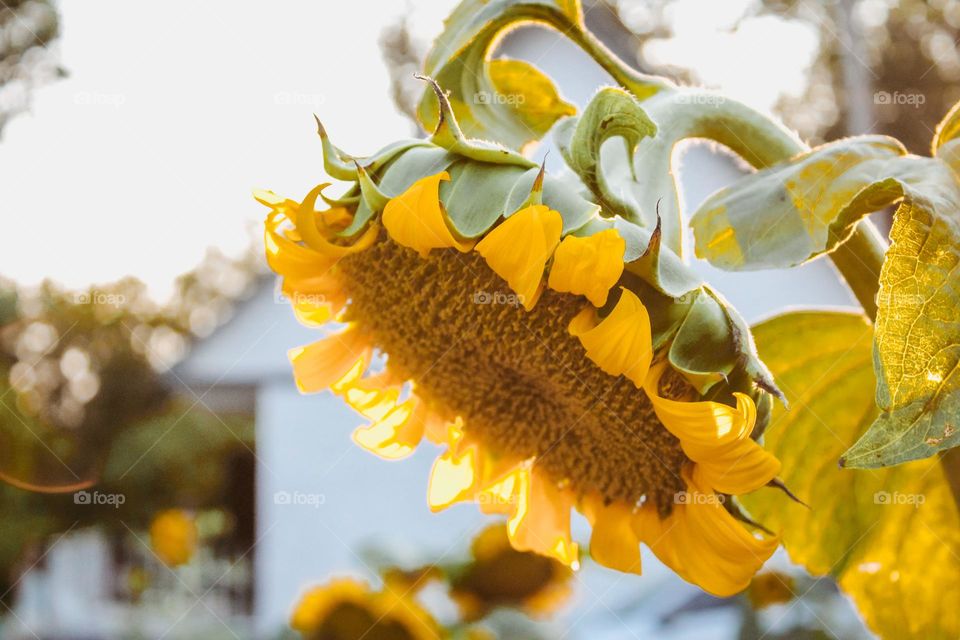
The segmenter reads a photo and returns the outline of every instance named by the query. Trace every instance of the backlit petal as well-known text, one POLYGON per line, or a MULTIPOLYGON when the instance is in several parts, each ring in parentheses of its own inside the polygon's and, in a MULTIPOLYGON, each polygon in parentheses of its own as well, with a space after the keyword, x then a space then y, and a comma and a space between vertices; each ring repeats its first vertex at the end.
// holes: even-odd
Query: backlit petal
POLYGON ((578 562, 578 547, 570 539, 570 511, 572 507, 572 498, 567 492, 559 490, 550 478, 531 470, 520 474, 518 480, 516 513, 507 521, 508 532, 511 542, 516 549, 523 551, 530 551, 554 558, 569 566, 576 566, 578 562))
POLYGON ((293 372, 298 387, 302 393, 318 392, 328 388, 347 376, 358 364, 362 366, 369 362, 371 349, 352 326, 342 332, 331 335, 312 344, 292 349, 288 355, 293 366, 293 372))
POLYGON ((477 456, 475 447, 470 447, 460 454, 448 451, 436 459, 431 472, 428 489, 428 504, 431 510, 438 511, 442 510, 457 502, 470 499, 476 487, 476 478, 477 456))

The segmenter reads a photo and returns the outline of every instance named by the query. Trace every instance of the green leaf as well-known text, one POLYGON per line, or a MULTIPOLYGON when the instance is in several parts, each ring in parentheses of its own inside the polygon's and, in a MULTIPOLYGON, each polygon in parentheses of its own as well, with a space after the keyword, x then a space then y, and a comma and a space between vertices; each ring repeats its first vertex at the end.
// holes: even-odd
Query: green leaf
POLYGON ((623 90, 607 87, 599 90, 579 118, 566 120, 558 131, 557 137, 561 152, 567 164, 576 172, 600 203, 606 216, 619 215, 631 221, 651 229, 657 224, 657 211, 642 211, 635 201, 622 196, 626 191, 622 180, 634 182, 636 178, 633 165, 633 155, 641 140, 656 133, 656 127, 643 110, 635 98, 623 90), (611 181, 609 176, 616 175, 609 171, 601 171, 601 148, 604 142, 615 137, 621 138, 625 144, 623 152, 619 156, 628 174, 618 181, 611 181))
POLYGON ((880 276, 876 337, 877 403, 883 412, 868 431, 844 456, 844 464, 853 467, 885 466, 926 457, 960 444, 960 254, 960 186, 954 173, 939 160, 914 158, 902 172, 898 184, 905 198, 895 216, 890 245, 880 276))
MULTIPOLYGON (((548 77, 531 65, 515 62, 490 64, 491 51, 504 33, 524 23, 535 22, 547 24, 565 34, 583 33, 580 3, 575 0, 467 0, 461 2, 446 21, 444 31, 437 39, 425 62, 425 74, 432 77, 450 93, 450 100, 467 137, 495 140, 516 149, 542 137, 559 117, 571 112, 572 107, 562 100, 548 77)), ((427 90, 418 107, 418 117, 426 130, 433 131, 438 125, 438 104, 435 94, 427 90)))
POLYGON ((537 165, 521 154, 498 143, 469 138, 462 130, 449 100, 437 82, 431 78, 422 76, 415 76, 429 83, 437 100, 439 112, 436 127, 429 140, 434 144, 466 158, 478 161, 499 164, 517 165, 523 167, 533 167, 537 165))
POLYGON ((905 150, 896 140, 883 136, 866 136, 843 140, 816 148, 789 161, 752 174, 713 194, 705 201, 691 219, 696 241, 696 254, 722 269, 743 270, 792 267, 831 250, 851 233, 854 225, 861 217, 894 201, 902 195, 896 182, 888 179, 895 176, 905 150))
POLYGON ((775 407, 764 445, 783 462, 782 479, 810 508, 785 500, 781 494, 766 488, 740 498, 756 520, 779 533, 790 557, 816 575, 834 574, 845 592, 851 596, 871 628, 883 638, 956 639, 960 633, 960 523, 950 490, 936 459, 915 462, 892 469, 856 471, 838 468, 836 460, 876 414, 872 393, 873 384, 871 327, 863 316, 836 312, 793 312, 762 323, 753 329, 760 353, 789 397, 792 410, 775 407))

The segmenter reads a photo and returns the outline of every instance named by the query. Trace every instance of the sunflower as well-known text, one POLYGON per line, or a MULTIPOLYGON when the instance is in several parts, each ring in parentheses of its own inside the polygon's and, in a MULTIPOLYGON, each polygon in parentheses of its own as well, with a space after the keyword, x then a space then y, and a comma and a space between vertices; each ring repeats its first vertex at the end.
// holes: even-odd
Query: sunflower
POLYGON ((369 421, 352 434, 356 444, 388 460, 409 456, 424 439, 444 448, 431 471, 427 503, 436 511, 462 501, 475 501, 484 512, 506 516, 508 538, 516 550, 536 552, 576 568, 580 552, 570 533, 571 509, 579 510, 593 526, 589 553, 600 565, 639 574, 641 541, 683 578, 721 597, 741 591, 779 543, 775 537, 760 535, 732 497, 778 482, 779 461, 758 444, 776 388, 756 354, 748 331, 734 311, 659 240, 660 234, 603 211, 586 197, 575 175, 557 179, 513 152, 463 138, 449 105, 439 93, 443 118, 432 139, 395 144, 368 158, 355 159, 334 147, 320 127, 327 173, 353 183, 340 198, 327 198, 319 184, 300 203, 262 191, 256 197, 269 208, 265 238, 267 258, 300 320, 317 327, 334 318, 342 328, 289 354, 300 391, 308 393, 331 389, 369 421), (316 211, 320 197, 330 208, 316 211))
POLYGON ((172 567, 188 563, 192 557, 197 547, 197 529, 193 518, 185 512, 179 509, 171 509, 159 512, 152 521, 149 529, 151 546, 157 557, 165 564, 172 567))
POLYGON ((463 619, 470 621, 480 619, 496 607, 512 607, 521 609, 533 616, 545 615, 557 609, 568 597, 571 591, 572 570, 555 559, 530 552, 518 551, 511 546, 505 525, 498 524, 489 526, 475 538, 472 544, 472 561, 450 573, 450 596, 458 603, 463 619))
POLYGON ((336 579, 323 586, 312 589, 302 596, 291 617, 291 626, 307 640, 355 640, 360 637, 372 640, 432 640, 445 637, 432 617, 413 600, 388 591, 374 592, 365 583, 350 579, 336 579))

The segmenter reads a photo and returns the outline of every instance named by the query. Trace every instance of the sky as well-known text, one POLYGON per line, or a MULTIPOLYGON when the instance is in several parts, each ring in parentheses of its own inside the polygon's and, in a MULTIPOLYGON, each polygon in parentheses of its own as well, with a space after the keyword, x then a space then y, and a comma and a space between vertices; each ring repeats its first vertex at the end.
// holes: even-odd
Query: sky
MULTIPOLYGON (((11 120, 0 142, 0 218, 7 238, 0 256, 0 275, 31 285, 47 277, 75 289, 131 274, 145 281, 156 298, 167 296, 176 275, 194 267, 211 245, 236 256, 258 235, 264 212, 249 194, 260 187, 297 198, 323 179, 320 148, 311 114, 319 114, 336 145, 360 156, 411 133, 409 122, 395 110, 389 97, 389 81, 376 42, 383 28, 405 13, 416 34, 427 40, 436 35, 455 0, 321 2, 296 0, 265 4, 217 1, 160 3, 124 0, 89 0, 60 3, 62 36, 55 45, 69 76, 35 90, 31 110, 11 120)), ((816 44, 808 35, 777 22, 755 25, 734 39, 728 28, 751 1, 681 0, 671 17, 677 37, 651 44, 648 53, 697 67, 706 82, 722 87, 767 110, 780 92, 796 86, 816 44), (771 70, 771 59, 787 67, 771 70), (772 54, 757 57, 760 47, 772 54)))

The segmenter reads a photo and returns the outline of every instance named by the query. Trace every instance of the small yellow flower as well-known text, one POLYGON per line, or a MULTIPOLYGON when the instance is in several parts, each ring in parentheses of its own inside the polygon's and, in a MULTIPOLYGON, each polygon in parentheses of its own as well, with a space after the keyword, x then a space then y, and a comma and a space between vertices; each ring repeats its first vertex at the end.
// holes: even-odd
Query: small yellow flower
POLYGON ((626 244, 616 229, 608 229, 587 237, 566 236, 555 252, 547 286, 557 291, 583 295, 597 307, 603 307, 606 303, 609 291, 619 280, 624 268, 623 260, 626 244))
POLYGON ((183 511, 178 509, 172 509, 157 513, 150 526, 150 533, 151 547, 158 558, 167 565, 172 567, 188 563, 192 557, 197 547, 197 531, 193 518, 183 511))
POLYGON ((531 205, 515 213, 486 235, 476 246, 476 251, 483 256, 490 268, 505 280, 518 296, 525 309, 531 310, 539 298, 545 266, 560 241, 562 226, 562 219, 560 214, 543 205, 531 205))
POLYGON ((435 640, 441 637, 439 627, 433 618, 413 599, 393 592, 388 588, 380 592, 374 592, 365 583, 346 578, 334 580, 323 586, 314 588, 305 593, 297 604, 291 618, 291 627, 300 633, 305 640, 357 640, 361 638, 372 640, 435 640))
POLYGON ((481 618, 497 607, 508 607, 520 609, 533 616, 542 616, 553 612, 567 600, 571 592, 572 571, 561 562, 538 554, 516 550, 512 546, 505 527, 499 523, 485 529, 474 540, 472 546, 472 560, 451 579, 450 595, 458 604, 465 620, 470 621, 481 618))

